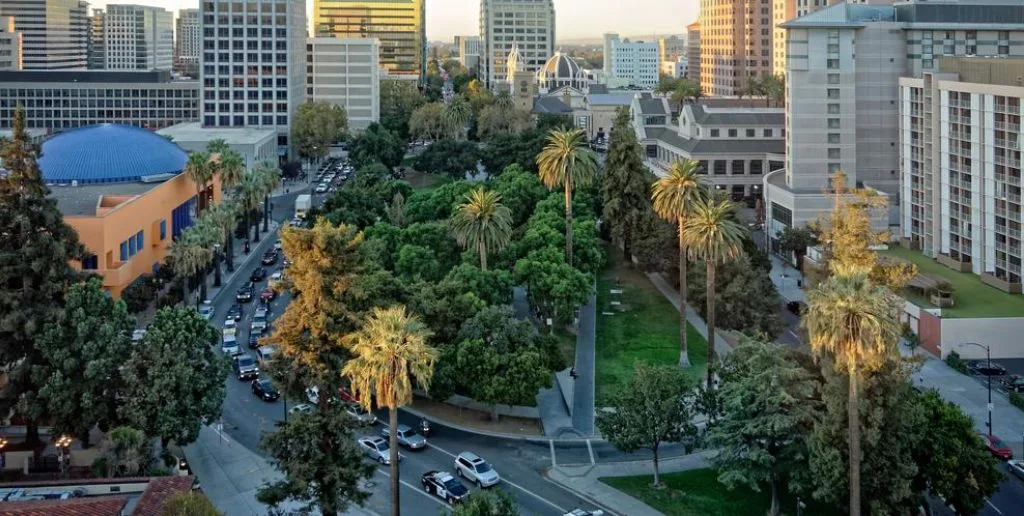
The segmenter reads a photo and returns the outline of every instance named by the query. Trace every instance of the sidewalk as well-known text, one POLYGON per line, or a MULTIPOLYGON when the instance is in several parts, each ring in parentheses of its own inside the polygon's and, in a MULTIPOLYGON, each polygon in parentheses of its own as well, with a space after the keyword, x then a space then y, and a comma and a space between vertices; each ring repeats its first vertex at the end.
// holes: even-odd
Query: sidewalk
POLYGON ((806 297, 804 292, 801 287, 803 284, 803 276, 801 272, 791 266, 784 264, 782 260, 776 256, 772 255, 770 277, 780 296, 788 302, 796 301, 806 303, 806 297))
POLYGON ((573 397, 571 413, 572 425, 579 433, 585 436, 595 435, 595 380, 596 370, 595 366, 596 358, 596 293, 579 310, 579 316, 575 363, 577 376, 573 381, 573 397))
MULTIPOLYGON (((219 510, 224 511, 225 516, 250 516, 256 514, 266 514, 268 507, 258 502, 255 497, 257 489, 265 483, 276 481, 282 477, 281 473, 275 470, 267 460, 244 447, 213 427, 204 427, 200 432, 198 440, 185 448, 186 457, 204 492, 219 510)), ((356 507, 342 513, 348 516, 376 516, 375 512, 356 507)), ((303 503, 288 503, 281 506, 286 512, 299 511, 303 503)))
MULTIPOLYGON (((671 303, 678 311, 680 303, 678 291, 674 288, 664 279, 660 273, 654 272, 650 272, 646 274, 652 283, 671 303)), ((706 323, 694 309, 688 305, 686 312, 687 321, 697 330, 700 335, 706 339, 708 336, 706 323)), ((716 353, 720 360, 731 351, 731 347, 726 340, 720 331, 716 331, 715 348, 716 353)))
MULTIPOLYGON (((653 463, 649 460, 582 466, 556 466, 548 471, 547 477, 554 482, 584 498, 590 500, 615 514, 634 516, 655 516, 663 514, 640 501, 598 480, 603 477, 615 477, 645 475, 653 475, 653 463)), ((684 456, 666 459, 659 462, 659 473, 664 474, 709 467, 708 458, 712 452, 702 452, 684 456)))

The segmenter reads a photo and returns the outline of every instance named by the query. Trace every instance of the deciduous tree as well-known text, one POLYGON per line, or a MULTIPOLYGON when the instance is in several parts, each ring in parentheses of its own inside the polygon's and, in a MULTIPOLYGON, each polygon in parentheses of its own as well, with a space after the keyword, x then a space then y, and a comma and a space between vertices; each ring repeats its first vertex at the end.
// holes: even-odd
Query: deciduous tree
POLYGON ((400 165, 407 150, 406 142, 396 134, 379 124, 373 123, 363 133, 353 138, 349 145, 349 155, 351 160, 358 168, 376 162, 384 164, 390 170, 400 165))
POLYGON ((174 494, 168 497, 164 502, 161 511, 161 516, 221 516, 222 513, 218 511, 216 507, 203 493, 194 491, 188 491, 174 494))
MULTIPOLYGON (((766 272, 754 266, 748 257, 742 256, 734 262, 723 264, 716 275, 716 287, 715 318, 717 327, 729 330, 739 331, 751 336, 763 335, 769 338, 775 338, 784 331, 785 325, 779 313, 781 299, 774 285, 766 272)), ((706 320, 707 308, 706 268, 696 267, 690 269, 688 276, 688 296, 697 312, 706 320)))
POLYGON ((292 133, 300 155, 307 159, 319 159, 327 156, 330 152, 330 146, 341 140, 345 135, 348 124, 347 115, 344 108, 338 105, 323 101, 302 103, 297 110, 292 125, 292 133))
POLYGON ((475 175, 479 158, 479 151, 476 143, 445 138, 437 141, 428 147, 416 158, 415 165, 416 170, 427 173, 448 175, 456 180, 465 179, 467 171, 475 175))
POLYGON ((381 108, 380 123, 383 127, 395 133, 403 141, 407 140, 410 132, 409 123, 412 113, 426 101, 418 90, 416 84, 406 80, 390 79, 380 81, 380 104, 381 108))
POLYGON ((458 504, 453 511, 453 516, 519 516, 518 506, 514 499, 504 491, 500 490, 492 490, 488 491, 481 491, 475 494, 468 501, 458 504))

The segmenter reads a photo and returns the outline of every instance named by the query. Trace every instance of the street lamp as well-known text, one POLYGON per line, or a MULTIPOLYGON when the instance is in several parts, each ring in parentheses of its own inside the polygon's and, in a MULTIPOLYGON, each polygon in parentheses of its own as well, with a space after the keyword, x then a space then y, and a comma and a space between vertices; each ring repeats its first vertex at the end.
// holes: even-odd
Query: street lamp
POLYGON ((215 244, 213 253, 215 273, 214 282, 214 287, 221 287, 222 285, 221 270, 220 265, 221 245, 219 244, 215 244))
MULTIPOLYGON (((986 374, 987 381, 988 397, 987 409, 988 415, 988 433, 990 437, 993 433, 993 425, 992 421, 993 411, 992 395, 991 374, 986 374)), ((975 346, 984 349, 986 352, 987 367, 991 369, 991 363, 990 346, 972 342, 960 344, 959 347, 970 346, 975 346)))
POLYGON ((6 464, 5 448, 9 441, 4 437, 0 436, 0 478, 2 478, 3 470, 5 468, 6 464))
POLYGON ((69 449, 72 441, 72 437, 67 435, 62 435, 54 443, 58 450, 58 457, 61 477, 66 478, 70 465, 70 451, 69 449))

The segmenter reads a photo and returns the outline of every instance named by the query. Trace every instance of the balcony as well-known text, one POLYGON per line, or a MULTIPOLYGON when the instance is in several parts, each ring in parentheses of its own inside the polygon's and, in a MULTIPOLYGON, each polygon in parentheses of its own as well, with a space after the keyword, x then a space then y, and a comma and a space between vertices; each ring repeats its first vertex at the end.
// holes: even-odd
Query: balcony
POLYGON ((1021 177, 1016 175, 1012 175, 1006 174, 996 173, 995 176, 996 181, 1002 182, 1011 185, 1017 186, 1021 186, 1021 177))
POLYGON ((948 120, 952 123, 957 123, 961 124, 970 125, 971 121, 969 117, 965 117, 956 115, 950 115, 948 120))
POLYGON ((1017 204, 1021 204, 1021 195, 1009 192, 1003 194, 1003 198, 1009 201, 1017 204))
POLYGON ((950 99, 948 103, 949 107, 971 108, 971 103, 969 99, 966 100, 950 99))
POLYGON ((996 250, 1012 254, 1018 256, 1020 255, 1020 244, 1013 245, 1006 242, 996 242, 995 245, 996 250))
POLYGON ((1015 150, 1019 149, 1019 143, 1015 140, 1011 140, 995 138, 994 142, 995 146, 1015 150))
POLYGON ((950 138, 958 140, 965 140, 969 141, 971 139, 971 135, 969 132, 965 131, 952 130, 949 132, 950 138))
POLYGON ((996 129, 1013 132, 1020 132, 1020 124, 1016 123, 999 121, 995 121, 994 126, 996 129))
POLYGON ((1020 168, 1020 159, 1006 156, 1002 156, 996 155, 994 158, 994 163, 1015 168, 1020 168))

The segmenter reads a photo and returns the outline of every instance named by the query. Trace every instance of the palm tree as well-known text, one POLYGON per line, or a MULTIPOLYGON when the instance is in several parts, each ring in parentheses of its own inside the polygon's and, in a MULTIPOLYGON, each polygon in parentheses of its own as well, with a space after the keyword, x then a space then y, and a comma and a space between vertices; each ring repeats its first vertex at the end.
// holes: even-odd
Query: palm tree
POLYGON ((280 168, 267 161, 263 161, 258 167, 256 171, 257 172, 263 195, 264 203, 263 232, 269 231, 270 203, 269 201, 270 195, 281 183, 281 173, 280 168))
POLYGON ((487 270, 487 253, 501 250, 509 243, 512 233, 512 217, 510 209, 501 203, 501 197, 497 192, 484 190, 481 186, 465 195, 466 202, 458 206, 450 221, 450 225, 460 246, 474 248, 479 252, 481 269, 487 270))
POLYGON ((220 174, 220 179, 222 188, 225 192, 229 191, 241 182, 245 174, 245 165, 243 159, 240 154, 232 149, 229 149, 220 153, 216 165, 216 172, 220 174))
POLYGON ((585 133, 578 128, 568 130, 554 130, 549 134, 546 145, 536 159, 542 183, 551 190, 560 186, 564 188, 564 194, 566 225, 566 252, 568 265, 573 265, 572 232, 572 191, 577 185, 584 186, 590 182, 596 174, 597 168, 596 158, 588 143, 585 133))
POLYGON ((735 204, 725 199, 717 199, 712 196, 696 203, 691 215, 686 218, 680 232, 692 258, 705 260, 706 267, 706 277, 707 301, 706 312, 708 353, 707 388, 711 390, 714 365, 715 319, 715 273, 717 264, 737 259, 742 253, 742 244, 746 229, 733 215, 735 204))
POLYGON ((449 137, 457 139, 463 139, 465 135, 465 127, 472 116, 472 108, 467 100, 461 95, 454 97, 449 104, 445 106, 442 115, 443 125, 449 137))
POLYGON ((244 178, 240 184, 238 191, 238 197, 241 204, 245 211, 246 233, 248 233, 249 228, 253 228, 253 242, 259 241, 258 227, 259 223, 257 218, 254 227, 252 218, 254 213, 257 208, 260 201, 263 197, 263 187, 257 171, 250 171, 244 178))
POLYGON ((694 205, 706 195, 706 180, 699 172, 699 165, 697 161, 687 159, 673 162, 665 176, 656 180, 652 186, 653 209, 662 218, 677 225, 679 253, 679 280, 680 350, 679 365, 686 367, 690 365, 688 353, 686 307, 687 291, 687 255, 685 242, 681 232, 686 218, 692 210, 694 205))
POLYGON ((428 389, 438 352, 425 342, 430 333, 426 326, 417 318, 407 312, 404 306, 399 305, 388 308, 375 308, 358 331, 345 337, 345 342, 354 356, 343 366, 342 375, 350 380, 353 393, 365 410, 370 410, 374 398, 378 408, 387 407, 389 411, 391 490, 392 516, 400 514, 399 499, 399 480, 397 431, 398 425, 398 408, 412 402, 413 380, 421 389, 428 389))
MULTIPOLYGON (((187 306, 189 292, 188 283, 189 279, 196 278, 199 274, 210 262, 212 256, 210 248, 201 240, 199 231, 185 231, 172 244, 170 250, 174 272, 179 276, 182 282, 182 302, 187 306)), ((201 289, 200 298, 205 297, 201 289)), ((201 283, 205 284, 205 280, 201 283)))
POLYGON ((213 175, 213 169, 210 162, 210 154, 203 152, 193 152, 189 156, 185 166, 185 171, 189 178, 195 185, 197 193, 197 213, 201 212, 204 205, 203 198, 207 185, 211 180, 213 175))
MULTIPOLYGON (((233 236, 234 228, 238 213, 238 206, 232 201, 223 201, 210 207, 204 214, 212 228, 216 228, 219 241, 224 243, 225 254, 229 257, 228 260, 233 252, 233 236)), ((220 269, 217 257, 215 255, 214 264, 216 276, 215 285, 219 287, 220 279, 220 269)), ((234 270, 229 260, 228 265, 228 271, 234 270)))
POLYGON ((230 150, 230 147, 224 139, 216 139, 210 140, 207 144, 207 153, 211 154, 220 154, 230 150))
POLYGON ((883 286, 872 283, 864 271, 847 275, 834 275, 808 293, 808 307, 802 322, 809 334, 812 351, 818 356, 827 354, 833 357, 837 365, 846 368, 849 377, 848 392, 849 458, 850 516, 861 515, 860 488, 860 470, 861 456, 859 406, 859 380, 863 370, 895 351, 894 345, 902 331, 890 294, 883 286))

